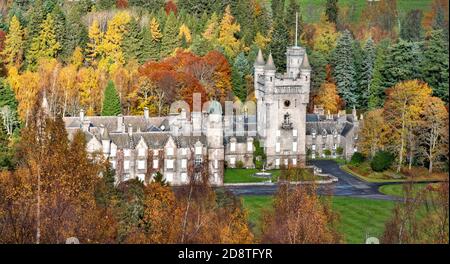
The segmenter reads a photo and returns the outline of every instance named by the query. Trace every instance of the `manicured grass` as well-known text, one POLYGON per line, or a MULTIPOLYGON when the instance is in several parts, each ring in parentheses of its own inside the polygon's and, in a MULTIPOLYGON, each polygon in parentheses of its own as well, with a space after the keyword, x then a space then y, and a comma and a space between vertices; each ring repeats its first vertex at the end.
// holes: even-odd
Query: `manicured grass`
MULTIPOLYGON (((384 194, 393 196, 402 197, 404 196, 403 184, 392 184, 390 185, 384 185, 379 188, 379 191, 384 194)), ((417 183, 419 184, 414 184, 413 187, 415 191, 419 191, 431 184, 423 183, 417 183)), ((433 183, 432 186, 436 186, 438 184, 433 183)))
MULTIPOLYGON (((299 0, 301 8, 302 17, 305 22, 310 23, 318 22, 322 13, 324 12, 325 8, 326 0, 299 0)), ((356 22, 359 20, 363 10, 367 4, 367 0, 339 0, 338 4, 341 10, 347 10, 348 13, 352 22, 356 22)), ((397 9, 400 17, 402 17, 408 12, 412 10, 417 9, 421 10, 425 12, 430 10, 431 6, 432 0, 397 0, 397 9)))
MULTIPOLYGON (((333 197, 332 207, 340 214, 340 230, 343 234, 347 243, 364 243, 367 236, 372 236, 381 237, 384 230, 384 224, 390 217, 396 202, 390 201, 365 199, 361 198, 341 197, 333 197)), ((253 231, 256 237, 260 237, 261 213, 263 209, 271 210, 273 196, 242 196, 243 206, 248 210, 250 223, 253 231)))
MULTIPOLYGON (((229 168, 225 170, 224 177, 224 183, 241 183, 262 182, 267 181, 270 179, 259 177, 252 176, 257 172, 261 171, 257 169, 241 169, 229 168)), ((271 171, 266 171, 272 173, 272 177, 278 177, 280 172, 279 170, 269 170, 271 171)))
MULTIPOLYGON (((417 175, 410 177, 401 173, 398 173, 391 169, 383 172, 374 172, 370 167, 369 163, 367 161, 357 166, 349 164, 341 166, 341 169, 367 182, 382 183, 402 182, 409 181, 424 181, 435 180, 439 181, 444 180, 446 173, 434 173, 430 175, 426 172, 420 173, 415 173, 419 175, 417 175)), ((422 171, 427 169, 421 168, 415 168, 412 170, 422 171)))

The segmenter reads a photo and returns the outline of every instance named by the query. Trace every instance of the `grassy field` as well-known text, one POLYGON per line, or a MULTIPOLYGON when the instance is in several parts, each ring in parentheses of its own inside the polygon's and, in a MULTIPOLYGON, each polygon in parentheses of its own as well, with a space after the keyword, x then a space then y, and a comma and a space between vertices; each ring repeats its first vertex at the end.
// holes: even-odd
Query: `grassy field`
MULTIPOLYGON (((261 177, 257 177, 253 176, 255 173, 260 171, 261 170, 253 169, 233 169, 229 168, 225 170, 224 177, 224 183, 236 183, 257 182, 263 182, 269 180, 261 177)), ((273 177, 278 177, 280 172, 279 170, 271 170, 267 172, 271 172, 273 177)))
MULTIPOLYGON (((379 188, 379 191, 384 194, 393 196, 402 197, 403 197, 403 184, 394 184, 392 185, 384 185, 379 188)), ((416 183, 418 184, 414 184, 413 187, 415 191, 419 191, 421 190, 431 184, 424 183, 416 183)), ((437 186, 437 184, 433 183, 430 185, 434 186, 437 186)))
MULTIPOLYGON (((347 243, 364 243, 366 235, 380 237, 383 232, 385 222, 388 220, 395 205, 396 202, 380 200, 372 200, 359 198, 341 197, 333 197, 333 208, 340 214, 341 224, 340 229, 343 233, 347 243)), ((242 198, 244 207, 248 210, 249 216, 249 221, 256 236, 260 236, 260 220, 262 210, 265 209, 270 210, 272 206, 272 196, 243 196, 242 198)))
POLYGON ((376 172, 371 170, 369 162, 364 162, 358 166, 354 166, 349 164, 341 166, 341 169, 363 180, 368 182, 383 183, 395 182, 416 181, 441 180, 445 180, 446 173, 433 173, 430 176, 425 168, 414 168, 414 175, 410 176, 400 173, 396 172, 392 169, 382 172, 376 172))
MULTIPOLYGON (((310 23, 319 21, 320 17, 323 12, 325 8, 326 0, 299 0, 302 11, 302 16, 304 21, 310 23)), ((408 12, 412 10, 417 9, 425 11, 429 11, 431 7, 432 0, 397 0, 397 7, 399 15, 402 16, 408 12)), ((339 6, 342 10, 347 9, 350 15, 352 21, 357 21, 360 17, 363 10, 367 4, 368 0, 339 0, 338 2, 339 6)))

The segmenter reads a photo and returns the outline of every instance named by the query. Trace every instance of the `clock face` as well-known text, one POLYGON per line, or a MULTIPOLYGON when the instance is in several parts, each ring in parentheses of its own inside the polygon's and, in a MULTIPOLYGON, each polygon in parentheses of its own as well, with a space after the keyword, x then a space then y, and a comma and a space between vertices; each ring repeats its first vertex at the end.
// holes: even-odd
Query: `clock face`
POLYGON ((289 107, 291 103, 289 100, 285 100, 284 102, 284 106, 287 107, 289 107))

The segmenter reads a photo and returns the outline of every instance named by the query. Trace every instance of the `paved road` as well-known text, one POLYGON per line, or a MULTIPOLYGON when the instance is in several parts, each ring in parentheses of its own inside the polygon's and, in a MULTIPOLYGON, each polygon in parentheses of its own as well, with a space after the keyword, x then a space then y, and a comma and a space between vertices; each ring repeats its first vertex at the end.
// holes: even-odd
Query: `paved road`
MULTIPOLYGON (((398 198, 382 194, 378 190, 379 187, 384 184, 376 183, 370 183, 363 181, 356 177, 340 169, 338 164, 334 161, 330 160, 315 160, 310 163, 320 168, 321 168, 323 173, 327 173, 335 176, 338 178, 338 182, 333 184, 320 185, 318 190, 319 194, 329 194, 331 193, 336 196, 348 196, 365 198, 389 200, 398 200, 398 198)), ((238 195, 272 195, 277 191, 278 185, 254 185, 252 186, 226 186, 227 189, 238 195)))

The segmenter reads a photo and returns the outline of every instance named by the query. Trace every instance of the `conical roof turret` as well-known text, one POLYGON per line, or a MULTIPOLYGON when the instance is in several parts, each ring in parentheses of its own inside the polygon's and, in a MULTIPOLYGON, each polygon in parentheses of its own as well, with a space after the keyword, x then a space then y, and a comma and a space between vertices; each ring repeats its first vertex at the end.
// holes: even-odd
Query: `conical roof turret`
POLYGON ((265 66, 265 70, 276 70, 276 68, 273 60, 272 53, 270 53, 269 56, 268 60, 265 66))
POLYGON ((265 64, 265 63, 262 53, 261 49, 259 49, 258 54, 256 60, 254 64, 256 66, 264 66, 265 64))

